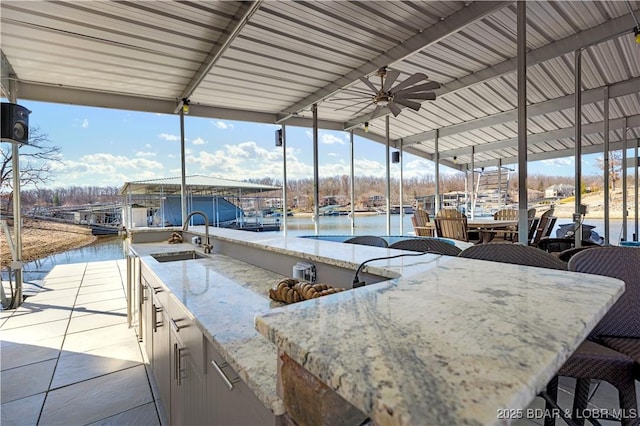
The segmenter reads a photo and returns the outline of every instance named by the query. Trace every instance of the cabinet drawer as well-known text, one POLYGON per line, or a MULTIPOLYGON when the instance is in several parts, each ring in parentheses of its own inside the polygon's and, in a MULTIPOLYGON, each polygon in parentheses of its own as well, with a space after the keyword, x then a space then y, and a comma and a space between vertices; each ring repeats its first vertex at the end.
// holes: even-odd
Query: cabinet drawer
POLYGON ((204 374, 206 370, 205 357, 205 346, 203 342, 204 337, 201 331, 196 324, 194 318, 173 296, 169 296, 169 307, 168 311, 169 317, 169 326, 184 346, 194 366, 200 374, 204 374))

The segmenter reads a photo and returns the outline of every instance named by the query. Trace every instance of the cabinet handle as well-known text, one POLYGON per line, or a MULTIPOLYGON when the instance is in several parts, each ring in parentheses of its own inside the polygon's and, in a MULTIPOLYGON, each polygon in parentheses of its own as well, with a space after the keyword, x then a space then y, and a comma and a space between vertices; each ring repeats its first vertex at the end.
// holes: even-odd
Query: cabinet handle
POLYGON ((185 348, 179 347, 178 343, 174 343, 174 378, 176 381, 178 386, 182 386, 182 380, 186 378, 186 370, 182 366, 182 359, 188 355, 184 353, 185 348))
POLYGON ((162 312, 162 307, 159 307, 154 304, 153 303, 152 310, 152 324, 153 332, 157 332, 158 325, 162 326, 161 322, 159 325, 157 318, 157 314, 161 312, 162 312))
POLYGON ((211 360, 211 363, 215 369, 221 377, 226 384, 229 389, 229 390, 233 390, 234 386, 234 384, 238 383, 240 379, 238 378, 232 380, 231 381, 221 369, 229 365, 226 363, 224 363, 220 365, 217 364, 215 360, 211 360))
POLYGON ((157 294, 161 292, 162 290, 162 288, 158 286, 159 287, 153 287, 152 285, 152 288, 154 292, 154 294, 157 294))
POLYGON ((175 331, 178 332, 181 330, 180 326, 178 326, 177 322, 172 318, 171 317, 170 322, 175 331))

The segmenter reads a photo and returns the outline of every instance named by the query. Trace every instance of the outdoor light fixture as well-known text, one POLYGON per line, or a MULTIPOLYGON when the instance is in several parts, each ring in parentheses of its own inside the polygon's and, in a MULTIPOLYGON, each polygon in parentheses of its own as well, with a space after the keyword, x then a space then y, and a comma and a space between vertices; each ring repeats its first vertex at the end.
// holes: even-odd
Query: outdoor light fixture
POLYGON ((364 125, 364 131, 367 132, 369 131, 369 122, 365 122, 364 125))
POLYGON ((190 101, 186 98, 182 100, 183 104, 182 107, 182 111, 184 115, 188 115, 189 113, 189 107, 190 101))
POLYGON ((637 44, 640 44, 640 26, 638 26, 634 28, 634 30, 635 40, 637 44))
POLYGON ((457 156, 454 156, 453 159, 453 163, 456 164, 457 164, 457 156))

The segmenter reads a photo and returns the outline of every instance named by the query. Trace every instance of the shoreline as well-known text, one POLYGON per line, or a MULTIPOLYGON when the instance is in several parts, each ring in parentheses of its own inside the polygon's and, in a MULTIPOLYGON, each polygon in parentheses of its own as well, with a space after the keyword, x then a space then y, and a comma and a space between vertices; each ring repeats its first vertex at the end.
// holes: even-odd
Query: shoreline
MULTIPOLYGON (((43 220, 27 218, 23 218, 22 237, 22 261, 26 263, 44 258, 51 255, 86 246, 91 244, 98 240, 98 237, 91 234, 91 230, 80 225, 67 224, 43 220)), ((1 256, 0 263, 0 267, 4 268, 10 265, 12 258, 11 254, 5 233, 2 230, 0 240, 0 250, 1 256)))

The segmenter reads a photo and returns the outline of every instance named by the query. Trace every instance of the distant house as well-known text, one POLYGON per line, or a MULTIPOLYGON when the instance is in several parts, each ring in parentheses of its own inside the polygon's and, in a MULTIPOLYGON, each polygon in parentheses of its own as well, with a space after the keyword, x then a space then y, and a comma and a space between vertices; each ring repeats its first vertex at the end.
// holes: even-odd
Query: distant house
POLYGON ((575 186, 567 184, 555 184, 545 189, 545 198, 562 198, 570 196, 575 194, 575 186))

